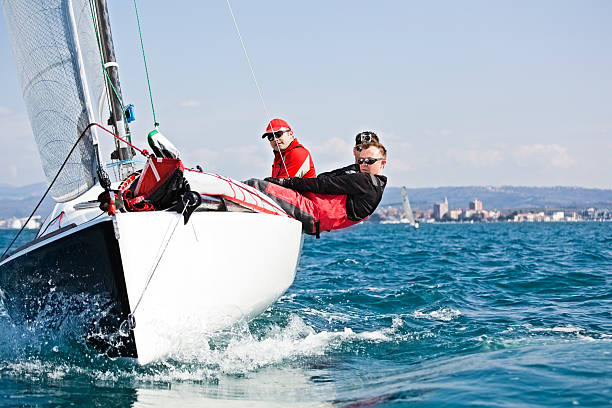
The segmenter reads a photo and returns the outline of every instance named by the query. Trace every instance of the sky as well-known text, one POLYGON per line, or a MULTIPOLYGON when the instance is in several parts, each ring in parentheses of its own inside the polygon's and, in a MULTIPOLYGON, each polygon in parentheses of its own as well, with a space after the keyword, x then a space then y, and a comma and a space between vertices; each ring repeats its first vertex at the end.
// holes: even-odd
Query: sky
MULTIPOLYGON (((318 173, 351 163, 353 138, 359 131, 374 130, 388 150, 387 174, 391 186, 425 187, 479 185, 564 186, 612 188, 612 1, 370 1, 352 0, 320 1, 230 0, 263 96, 264 108, 242 50, 226 0, 168 2, 151 0, 138 3, 156 114, 162 133, 174 142, 186 164, 240 179, 269 176, 273 156, 268 143, 260 138, 270 117, 287 119, 299 141, 311 151, 318 173)), ((0 137, 5 155, 0 163, 0 184, 23 185, 44 180, 21 94, 3 15, 0 20, 0 137)), ((132 124, 133 140, 143 148, 153 123, 133 1, 108 0, 124 102, 135 104, 137 121, 132 124)))

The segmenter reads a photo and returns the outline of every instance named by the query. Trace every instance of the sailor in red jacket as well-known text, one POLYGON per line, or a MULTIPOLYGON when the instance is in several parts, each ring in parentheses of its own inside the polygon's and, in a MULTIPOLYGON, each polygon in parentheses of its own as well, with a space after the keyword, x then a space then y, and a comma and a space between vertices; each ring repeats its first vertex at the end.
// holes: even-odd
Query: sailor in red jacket
POLYGON ((245 182, 258 189, 275 200, 288 214, 302 222, 302 229, 305 233, 318 235, 320 231, 328 231, 348 227, 361 221, 373 213, 381 200, 387 180, 382 171, 386 163, 386 150, 383 145, 376 143, 363 143, 357 163, 329 172, 323 173, 315 178, 268 178, 264 180, 252 179, 245 182))
POLYGON ((272 177, 278 178, 297 177, 311 178, 316 177, 314 165, 310 154, 308 150, 302 146, 294 136, 290 127, 286 121, 277 118, 270 121, 262 138, 267 138, 269 141, 274 153, 274 160, 272 168, 272 177))

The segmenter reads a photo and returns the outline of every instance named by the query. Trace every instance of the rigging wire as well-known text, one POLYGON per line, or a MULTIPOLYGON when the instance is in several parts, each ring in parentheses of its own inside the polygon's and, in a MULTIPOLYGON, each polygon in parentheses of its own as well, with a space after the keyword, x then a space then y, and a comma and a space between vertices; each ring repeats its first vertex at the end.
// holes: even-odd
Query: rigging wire
POLYGON ((145 69, 149 94, 151 106, 154 122, 154 126, 158 128, 159 124, 156 119, 156 117, 153 100, 148 69, 146 58, 142 36, 141 26, 139 16, 136 0, 133 0, 136 16, 138 27, 140 41, 143 58, 145 69))
POLYGON ((264 99, 262 91, 256 78, 253 66, 247 52, 247 50, 241 34, 234 14, 230 4, 230 0, 226 0, 234 25, 242 47, 243 52, 245 56, 250 69, 251 73, 253 79, 259 94, 260 98, 262 104, 267 118, 271 118, 264 99))
MULTIPOLYGON (((230 0, 226 0, 227 5, 230 13, 238 36, 242 47, 243 52, 250 69, 253 80, 258 91, 259 95, 267 119, 269 122, 272 118, 267 108, 263 95, 263 93, 256 78, 255 72, 247 51, 244 41, 239 29, 238 24, 232 9, 230 2, 230 0)), ((275 136, 274 140, 286 173, 289 177, 289 173, 281 150, 278 141, 275 136)))
POLYGON ((4 259, 5 256, 14 243, 23 231, 42 203, 44 199, 47 195, 55 182, 59 176, 64 167, 68 161, 71 155, 83 137, 86 133, 95 123, 92 123, 87 126, 80 135, 68 154, 45 192, 34 209, 29 216, 27 220, 15 236, 11 242, 0 257, 0 259, 4 259))
POLYGON ((183 219, 183 215, 188 207, 186 204, 182 211, 178 216, 176 221, 173 226, 171 221, 165 233, 164 238, 158 252, 158 254, 150 272, 144 287, 132 311, 129 316, 130 321, 134 319, 133 317, 137 310, 144 296, 163 257, 170 242, 173 237, 175 232, 178 225, 183 219), (168 236, 168 233, 171 227, 172 227, 172 230, 168 236))
MULTIPOLYGON (((93 0, 89 0, 90 10, 93 25, 96 37, 100 59, 102 69, 104 73, 107 80, 106 82, 110 85, 115 96, 121 107, 122 111, 122 115, 125 120, 124 123, 129 133, 130 130, 129 126, 125 112, 125 108, 116 88, 113 84, 107 69, 107 65, 105 64, 100 41, 100 35, 98 29, 98 24, 96 20, 95 5, 93 4, 93 0)), ((108 93, 109 101, 109 109, 111 105, 110 101, 111 96, 109 91, 108 93)))
POLYGON ((47 195, 62 171, 73 152, 83 137, 91 127, 96 126, 138 151, 143 155, 148 156, 146 150, 142 150, 133 145, 129 142, 123 139, 106 128, 96 123, 90 123, 82 132, 69 152, 47 189, 34 209, 31 213, 27 220, 0 257, 2 261, 14 243, 23 231, 47 195))

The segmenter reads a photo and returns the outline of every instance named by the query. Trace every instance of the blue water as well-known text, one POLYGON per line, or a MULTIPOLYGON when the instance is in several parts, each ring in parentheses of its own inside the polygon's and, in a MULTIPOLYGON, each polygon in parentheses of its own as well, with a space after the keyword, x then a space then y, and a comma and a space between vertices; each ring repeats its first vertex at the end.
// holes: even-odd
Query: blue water
MULTIPOLYGON (((124 360, 108 360, 87 347, 75 327, 45 328, 44 320, 30 327, 13 327, 0 306, 0 406, 147 406, 309 407, 492 406, 611 406, 612 398, 612 223, 422 225, 418 231, 404 225, 359 225, 347 230, 325 234, 319 241, 306 236, 295 283, 281 300, 258 318, 202 341, 202 352, 180 359, 173 359, 141 367, 124 360)), ((1 231, 0 247, 6 244, 14 232, 1 231)))

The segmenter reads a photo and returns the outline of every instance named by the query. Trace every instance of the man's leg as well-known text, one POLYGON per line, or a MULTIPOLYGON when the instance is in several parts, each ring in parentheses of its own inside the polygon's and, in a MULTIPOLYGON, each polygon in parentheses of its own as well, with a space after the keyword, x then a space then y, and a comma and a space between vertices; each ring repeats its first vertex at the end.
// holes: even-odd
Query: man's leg
POLYGON ((263 192, 274 200, 288 214, 302 223, 302 229, 304 233, 313 234, 317 232, 316 224, 319 220, 319 214, 316 206, 314 202, 300 193, 290 189, 259 179, 250 179, 243 182, 263 192))

